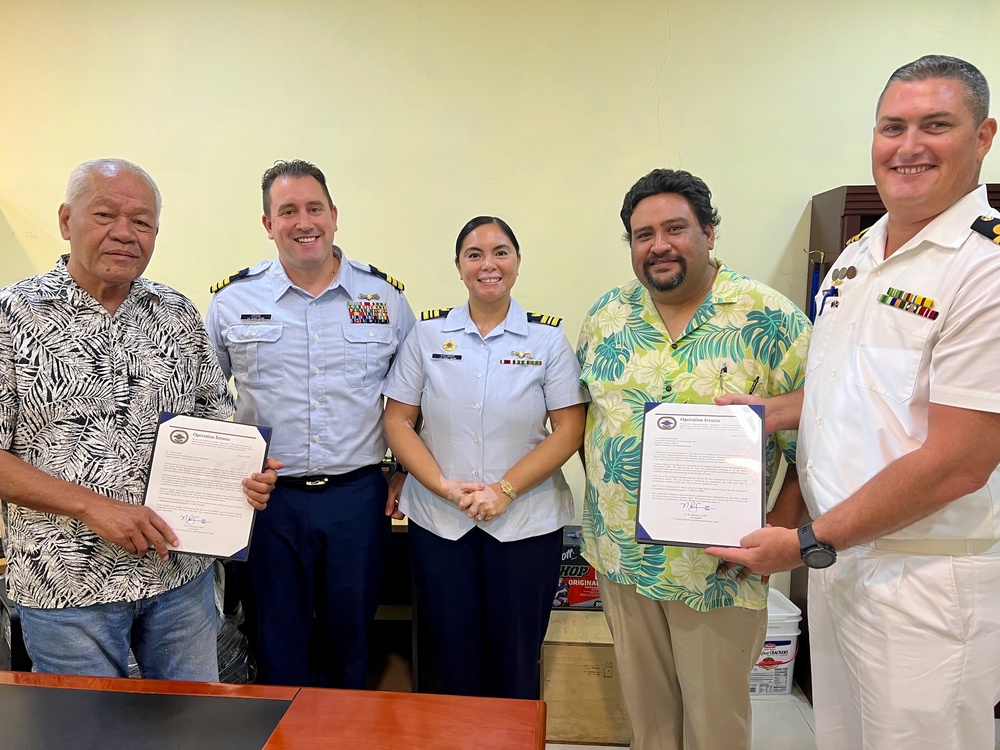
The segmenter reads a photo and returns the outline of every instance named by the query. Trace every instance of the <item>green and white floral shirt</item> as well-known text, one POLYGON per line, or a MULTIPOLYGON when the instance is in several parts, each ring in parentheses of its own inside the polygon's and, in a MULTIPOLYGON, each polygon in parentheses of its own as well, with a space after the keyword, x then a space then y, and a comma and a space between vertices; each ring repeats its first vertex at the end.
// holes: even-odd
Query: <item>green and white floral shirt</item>
MULTIPOLYGON (((728 605, 762 610, 767 605, 767 591, 756 575, 737 583, 735 571, 717 577, 718 560, 697 548, 639 544, 634 540, 642 421, 646 402, 710 403, 722 393, 749 393, 764 397, 802 388, 811 327, 805 315, 782 294, 716 263, 718 271, 713 287, 678 340, 672 341, 646 289, 636 280, 606 292, 591 309, 582 328, 577 353, 582 368, 581 381, 591 395, 585 435, 586 490, 583 521, 584 557, 613 582, 636 585, 638 592, 655 600, 680 600, 700 612, 728 605)), ((766 482, 769 490, 779 464, 779 447, 791 464, 795 459, 795 432, 769 436, 766 447, 766 482)))

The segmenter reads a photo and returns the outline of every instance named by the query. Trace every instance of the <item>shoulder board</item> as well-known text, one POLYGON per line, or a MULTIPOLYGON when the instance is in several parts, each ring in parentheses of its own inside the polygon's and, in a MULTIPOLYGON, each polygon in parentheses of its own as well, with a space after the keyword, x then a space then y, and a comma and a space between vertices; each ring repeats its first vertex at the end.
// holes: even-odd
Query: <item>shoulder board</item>
POLYGON ((856 242, 862 238, 864 234, 868 232, 871 227, 867 227, 857 234, 846 241, 845 247, 850 245, 856 242))
POLYGON ((425 321, 442 318, 448 315, 448 314, 452 308, 439 308, 437 309, 432 309, 421 312, 420 320, 425 321))
POLYGON ((528 312, 527 317, 528 322, 539 323, 554 327, 558 327, 562 320, 562 318, 554 316, 536 313, 528 312))
POLYGON ((247 277, 250 273, 250 268, 247 267, 230 276, 223 279, 210 287, 210 293, 214 294, 216 293, 234 281, 247 277))
POLYGON ((981 216, 974 221, 971 227, 974 231, 982 235, 994 243, 1000 245, 1000 218, 989 216, 981 216))
POLYGON ((371 274, 384 280, 396 289, 402 293, 405 289, 404 284, 373 265, 369 265, 367 268, 371 274))

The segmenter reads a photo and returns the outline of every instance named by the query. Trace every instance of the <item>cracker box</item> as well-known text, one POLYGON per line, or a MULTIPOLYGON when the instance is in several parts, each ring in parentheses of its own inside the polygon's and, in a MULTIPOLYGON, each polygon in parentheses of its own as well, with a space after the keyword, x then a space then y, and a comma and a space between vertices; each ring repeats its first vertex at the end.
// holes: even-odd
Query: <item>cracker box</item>
POLYGON ((553 608, 563 608, 601 610, 602 608, 599 588, 595 569, 580 555, 581 543, 581 528, 577 526, 566 526, 563 530, 563 542, 559 581, 553 602, 553 608))

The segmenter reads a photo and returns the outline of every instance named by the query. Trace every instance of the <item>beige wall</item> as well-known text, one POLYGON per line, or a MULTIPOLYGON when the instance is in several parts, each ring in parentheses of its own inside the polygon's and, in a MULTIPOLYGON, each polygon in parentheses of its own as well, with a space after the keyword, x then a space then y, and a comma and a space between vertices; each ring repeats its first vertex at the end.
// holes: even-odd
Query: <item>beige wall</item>
MULTIPOLYGON (((525 258, 516 296, 530 309, 564 316, 572 340, 589 305, 603 290, 631 275, 617 214, 623 193, 636 178, 654 166, 686 167, 712 186, 723 218, 717 252, 727 262, 802 301, 809 196, 840 184, 871 182, 867 155, 874 100, 891 69, 928 51, 955 54, 976 62, 1000 92, 1000 58, 988 29, 1000 28, 1000 4, 993 0, 792 2, 593 0, 300 0, 296 2, 224 1, 0 0, 0 285, 50 268, 63 247, 55 216, 69 170, 84 159, 112 155, 136 160, 156 178, 166 199, 160 237, 148 275, 178 287, 205 309, 213 281, 274 252, 260 224, 258 176, 277 158, 307 158, 325 169, 342 218, 338 241, 351 256, 375 263, 405 282, 414 309, 456 304, 465 296, 450 262, 454 237, 463 222, 479 212, 507 217, 520 238, 525 258)), ((987 161, 984 179, 1000 182, 1000 154, 987 161)))

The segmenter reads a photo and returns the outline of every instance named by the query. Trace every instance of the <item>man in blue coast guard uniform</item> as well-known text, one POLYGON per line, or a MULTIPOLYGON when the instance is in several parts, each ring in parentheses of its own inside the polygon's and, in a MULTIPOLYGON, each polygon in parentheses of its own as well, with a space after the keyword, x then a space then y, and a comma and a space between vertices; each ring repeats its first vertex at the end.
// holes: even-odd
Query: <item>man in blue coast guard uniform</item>
POLYGON ((248 564, 257 600, 258 657, 262 683, 365 688, 369 627, 376 610, 389 527, 403 477, 395 477, 388 489, 379 464, 387 451, 382 431, 382 387, 392 359, 416 320, 398 282, 374 267, 348 260, 334 242, 338 215, 321 170, 299 160, 277 163, 263 175, 263 223, 279 254, 216 284, 206 324, 224 373, 233 377, 237 392, 237 421, 273 426, 271 455, 285 462, 267 513, 256 519, 248 564), (314 612, 322 647, 309 644, 314 612), (310 654, 322 656, 311 663, 310 654))

